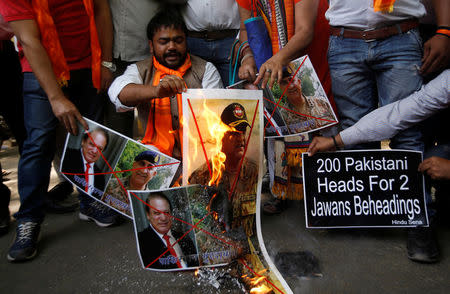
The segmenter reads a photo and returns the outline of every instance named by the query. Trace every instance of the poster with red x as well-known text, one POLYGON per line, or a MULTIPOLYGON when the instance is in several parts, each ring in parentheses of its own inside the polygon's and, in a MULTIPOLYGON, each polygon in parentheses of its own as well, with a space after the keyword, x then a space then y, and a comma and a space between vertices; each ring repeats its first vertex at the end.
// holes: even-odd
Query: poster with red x
POLYGON ((95 122, 85 118, 90 130, 85 130, 81 125, 77 126, 79 131, 76 137, 68 133, 62 158, 60 172, 64 176, 81 191, 98 201, 100 201, 111 208, 130 218, 132 215, 127 190, 148 190, 168 188, 171 184, 180 164, 179 160, 174 159, 160 152, 154 147, 142 144, 95 122))
POLYGON ((150 270, 163 271, 186 270, 200 267, 221 266, 230 262, 244 252, 248 252, 248 247, 245 241, 245 233, 230 235, 223 231, 213 212, 208 210, 209 199, 212 192, 210 188, 199 185, 192 185, 184 187, 180 187, 156 191, 129 191, 132 208, 138 251, 143 267, 150 270))
MULTIPOLYGON (((308 56, 303 56, 291 62, 283 71, 282 78, 280 81, 276 81, 271 89, 267 87, 263 90, 264 112, 264 137, 282 137, 291 136, 318 130, 338 123, 337 119, 332 107, 310 60, 308 56)), ((259 86, 243 81, 227 87, 231 89, 258 89, 259 86)))
POLYGON ((265 248, 262 236, 260 218, 261 184, 263 165, 263 113, 262 90, 253 90, 193 89, 183 94, 183 185, 202 185, 208 191, 205 212, 211 214, 223 235, 242 245, 235 258, 239 261, 232 266, 241 278, 247 290, 263 288, 274 293, 290 293, 290 289, 270 259, 265 248), (257 284, 251 284, 254 280, 258 280, 257 284))

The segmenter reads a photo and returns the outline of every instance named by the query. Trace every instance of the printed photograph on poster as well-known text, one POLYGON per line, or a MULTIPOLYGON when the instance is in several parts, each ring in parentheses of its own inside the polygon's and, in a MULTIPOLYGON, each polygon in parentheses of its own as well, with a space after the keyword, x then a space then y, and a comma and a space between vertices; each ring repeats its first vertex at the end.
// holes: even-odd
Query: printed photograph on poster
MULTIPOLYGON (((264 137, 281 137, 314 131, 336 124, 338 121, 312 64, 308 56, 302 56, 289 64, 283 71, 283 75, 281 80, 276 82, 271 90, 267 87, 263 91, 264 101, 264 137)), ((242 81, 228 87, 235 89, 252 89, 258 87, 250 83, 242 81)))
POLYGON ((275 291, 280 288, 290 294, 289 287, 271 260, 265 248, 262 236, 259 211, 261 190, 263 143, 263 119, 262 90, 213 90, 189 90, 183 94, 183 183, 207 185, 210 189, 208 205, 208 211, 212 212, 223 231, 229 235, 244 235, 250 251, 239 258, 240 266, 236 269, 240 276, 253 277, 255 272, 262 272, 269 269, 262 277, 260 286, 275 291))
POLYGON ((242 241, 236 241, 223 235, 220 227, 213 214, 207 211, 209 197, 207 188, 199 185, 188 186, 156 191, 129 191, 132 208, 138 251, 144 268, 152 270, 167 271, 190 269, 202 266, 222 266, 237 257, 238 252, 245 250, 241 245, 242 241))
POLYGON ((296 200, 303 200, 303 186, 302 163, 302 153, 306 152, 311 141, 309 133, 303 133, 298 136, 292 137, 286 137, 282 140, 279 139, 267 141, 268 154, 273 154, 274 156, 267 158, 268 164, 274 168, 274 176, 271 190, 274 195, 280 195, 281 199, 296 200))
POLYGON ((282 136, 289 133, 285 122, 283 117, 280 112, 281 107, 276 107, 276 101, 273 95, 271 90, 268 88, 262 89, 258 86, 252 83, 245 80, 240 81, 227 87, 227 89, 255 90, 263 90, 263 102, 264 122, 269 125, 264 132, 264 136, 282 136), (270 123, 267 121, 270 117, 270 123), (270 125, 273 129, 269 128, 270 125), (276 132, 273 134, 274 130, 276 132))
POLYGON ((156 150, 151 146, 141 144, 101 125, 85 118, 90 128, 86 132, 80 124, 78 136, 68 135, 62 159, 61 172, 67 179, 88 195, 104 203, 110 207, 131 218, 131 211, 126 190, 130 189, 137 190, 146 190, 168 188, 179 167, 180 162, 156 150))
POLYGON ((304 194, 306 224, 308 228, 375 227, 407 227, 428 226, 428 218, 425 199, 423 174, 418 171, 418 167, 422 159, 422 153, 417 151, 397 150, 357 150, 349 151, 318 153, 311 157, 305 152, 303 156, 304 194))

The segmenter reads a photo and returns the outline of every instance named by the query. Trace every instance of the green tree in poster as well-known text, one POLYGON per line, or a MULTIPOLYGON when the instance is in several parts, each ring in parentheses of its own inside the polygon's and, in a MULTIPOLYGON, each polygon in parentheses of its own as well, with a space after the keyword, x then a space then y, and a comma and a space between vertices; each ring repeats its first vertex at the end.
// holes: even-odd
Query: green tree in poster
MULTIPOLYGON (((139 153, 148 150, 142 146, 131 141, 129 141, 126 146, 118 163, 116 167, 116 171, 129 170, 131 170, 133 165, 134 159, 139 153)), ((131 174, 131 173, 132 172, 128 171, 120 174, 120 177, 125 177, 131 174)))
POLYGON ((301 72, 300 76, 302 91, 305 96, 315 96, 315 90, 313 82, 311 79, 312 70, 310 68, 306 68, 301 72))

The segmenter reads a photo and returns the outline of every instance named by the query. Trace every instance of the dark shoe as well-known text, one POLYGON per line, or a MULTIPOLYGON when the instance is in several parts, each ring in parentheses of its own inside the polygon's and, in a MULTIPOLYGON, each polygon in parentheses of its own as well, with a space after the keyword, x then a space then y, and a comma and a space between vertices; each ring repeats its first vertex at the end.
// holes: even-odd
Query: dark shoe
POLYGON ((8 232, 10 223, 10 218, 9 213, 8 215, 4 217, 2 215, 0 218, 0 236, 2 236, 6 234, 8 232))
POLYGON ((48 191, 47 196, 48 199, 56 201, 61 201, 67 198, 74 191, 73 186, 70 182, 66 181, 62 181, 56 185, 50 190, 48 191))
POLYGON ((9 261, 14 262, 25 261, 34 258, 37 252, 37 242, 40 230, 40 225, 36 222, 23 222, 18 224, 16 231, 16 236, 15 240, 8 253, 7 258, 9 261))
POLYGON ((5 185, 1 183, 0 184, 0 236, 1 236, 7 233, 9 228, 10 222, 10 214, 9 207, 10 197, 11 193, 9 188, 5 185))
POLYGON ((263 204, 263 213, 266 215, 273 215, 282 213, 287 207, 287 200, 283 200, 276 198, 277 199, 270 200, 263 204))
POLYGON ((417 228, 412 228, 408 230, 407 246, 408 258, 413 261, 417 262, 426 263, 435 263, 439 261, 439 251, 436 239, 432 227, 419 227, 417 228))
POLYGON ((46 198, 45 201, 45 207, 46 211, 50 213, 61 214, 69 213, 73 212, 78 208, 78 204, 76 203, 69 204, 63 203, 63 201, 54 200, 52 199, 46 198))
POLYGON ((263 176, 262 181, 262 185, 261 192, 264 193, 270 193, 270 178, 269 173, 267 173, 263 176))
POLYGON ((97 201, 93 201, 93 202, 86 206, 80 207, 79 218, 85 221, 95 221, 96 224, 101 227, 106 227, 114 225, 119 223, 120 218, 119 214, 105 205, 97 201))

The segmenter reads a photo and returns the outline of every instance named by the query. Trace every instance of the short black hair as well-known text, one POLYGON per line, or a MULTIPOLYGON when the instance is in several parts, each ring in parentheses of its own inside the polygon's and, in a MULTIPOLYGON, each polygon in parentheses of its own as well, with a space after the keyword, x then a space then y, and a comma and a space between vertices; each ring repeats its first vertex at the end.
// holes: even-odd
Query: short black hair
POLYGON ((146 200, 145 211, 148 213, 150 213, 150 201, 153 199, 162 199, 167 201, 169 205, 170 212, 172 212, 172 205, 168 197, 162 193, 160 192, 154 192, 156 193, 151 193, 146 200))
POLYGON ((103 150, 105 150, 107 147, 109 142, 109 138, 108 134, 104 129, 100 128, 97 128, 90 132, 85 132, 83 136, 82 141, 85 141, 89 139, 88 133, 91 134, 95 132, 99 132, 103 134, 106 140, 106 142, 105 146, 103 150))
POLYGON ((166 5, 152 18, 148 24, 147 29, 147 34, 148 40, 152 40, 154 35, 159 29, 164 28, 170 28, 181 29, 187 36, 187 28, 182 16, 177 6, 173 5, 166 5))

